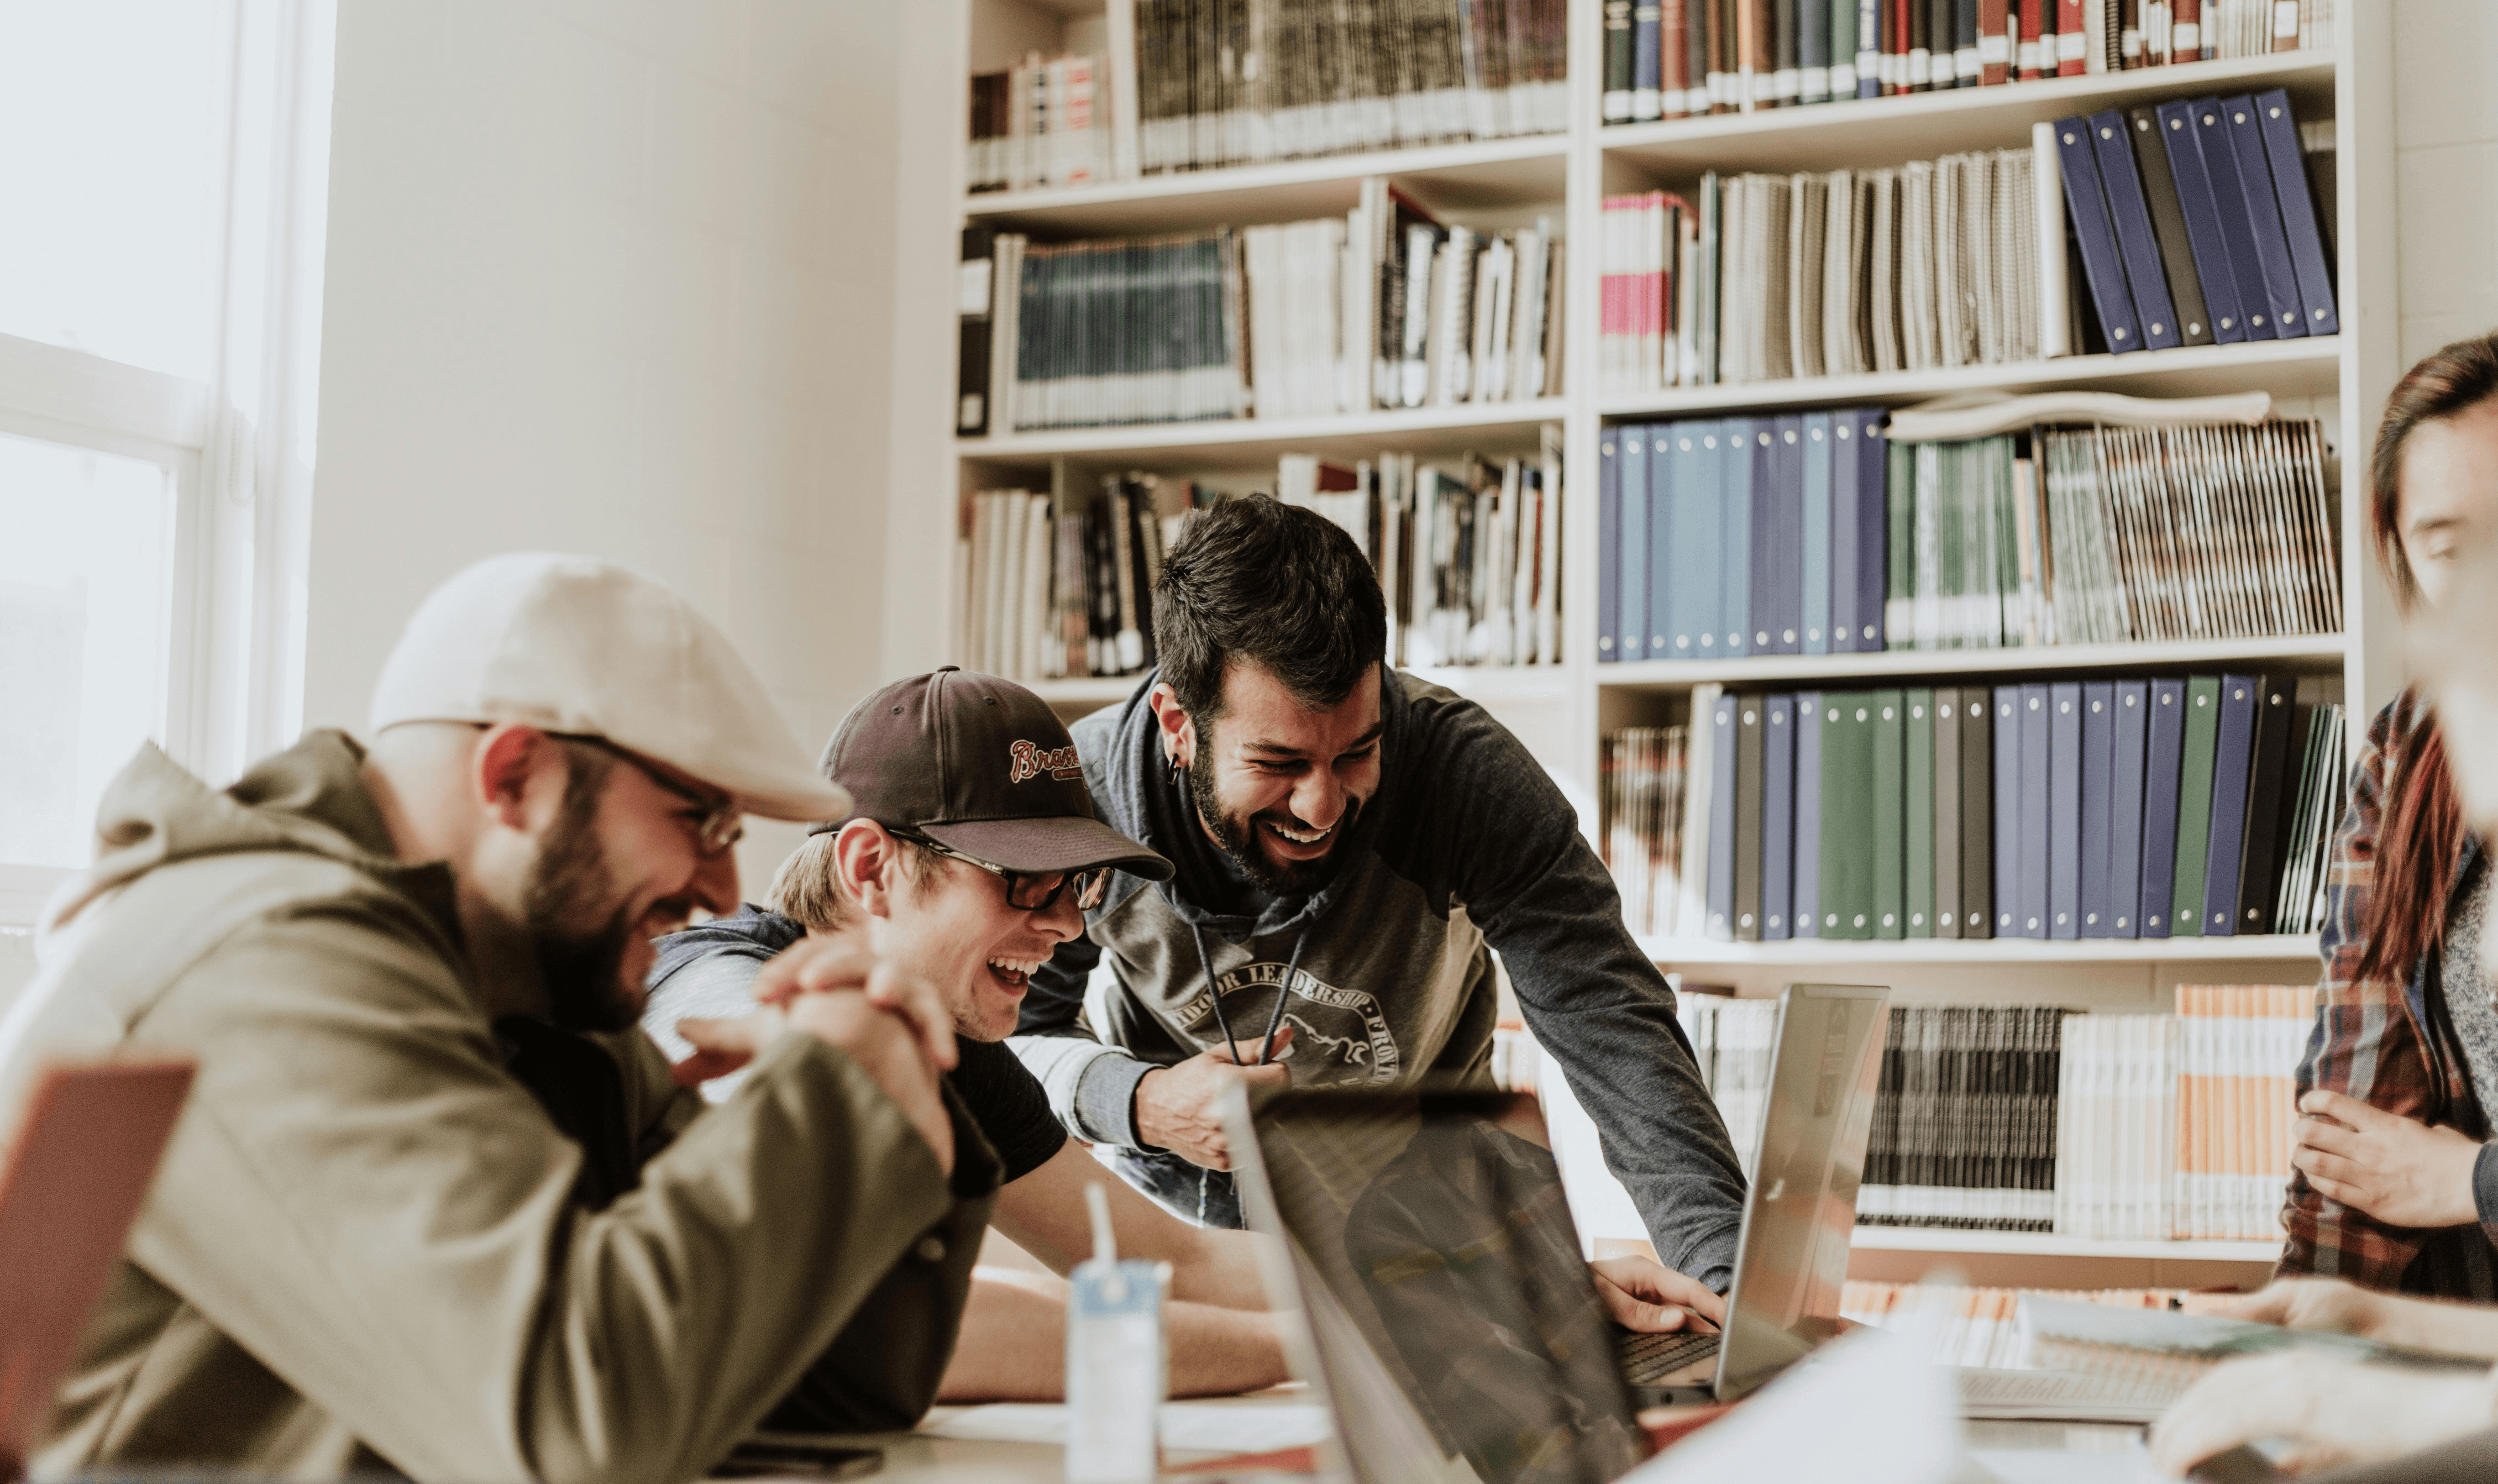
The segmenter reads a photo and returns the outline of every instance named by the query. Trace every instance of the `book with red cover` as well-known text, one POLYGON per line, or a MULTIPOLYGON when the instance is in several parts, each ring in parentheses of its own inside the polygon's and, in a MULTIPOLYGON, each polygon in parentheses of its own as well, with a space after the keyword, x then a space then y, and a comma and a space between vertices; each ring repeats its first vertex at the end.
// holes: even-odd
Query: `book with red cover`
POLYGON ((2095 0, 2058 0, 2057 31, 2058 41, 2057 57, 2054 71, 2057 76, 2080 76, 2086 72, 2085 36, 2085 6, 2095 0))
POLYGON ((1981 85, 1996 85, 2007 82, 2011 75, 2011 38, 2009 32, 2010 16, 2006 0, 1978 0, 1978 47, 1981 85))
POLYGON ((1706 109, 1692 109, 1687 93, 1691 85, 1690 44, 1691 0, 1662 0, 1660 74, 1662 92, 1662 114, 1666 117, 1681 117, 1706 109))
POLYGON ((2015 65, 2017 77, 2023 81, 2035 80, 2044 72, 2052 74, 2055 64, 2052 35, 2045 27, 2045 21, 2053 16, 2055 8, 2051 0, 2019 0, 2018 14, 2019 31, 2015 41, 2015 65))

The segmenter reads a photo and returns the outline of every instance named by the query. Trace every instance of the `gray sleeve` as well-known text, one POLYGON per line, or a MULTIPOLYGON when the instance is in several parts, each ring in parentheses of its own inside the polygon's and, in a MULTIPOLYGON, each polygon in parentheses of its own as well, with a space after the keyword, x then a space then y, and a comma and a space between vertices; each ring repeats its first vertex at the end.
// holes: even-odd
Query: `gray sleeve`
MULTIPOLYGON (((757 1008, 751 989, 766 962, 744 952, 721 952, 690 961, 666 978, 651 995, 642 1016, 642 1027, 672 1064, 693 1053, 693 1047, 675 1031, 678 1020, 686 1018, 729 1018, 749 1014, 757 1008)), ((705 1082, 700 1089, 705 1101, 717 1104, 727 1099, 746 1079, 749 1068, 705 1082)))
POLYGON ((1084 1012, 1089 983, 1102 964, 1102 950, 1086 936, 1065 941, 1033 977, 1010 1047, 1047 1092, 1052 1111, 1073 1137, 1090 1144, 1128 1147, 1141 1146, 1134 1121, 1135 1087, 1153 1067, 1099 1040, 1084 1012))

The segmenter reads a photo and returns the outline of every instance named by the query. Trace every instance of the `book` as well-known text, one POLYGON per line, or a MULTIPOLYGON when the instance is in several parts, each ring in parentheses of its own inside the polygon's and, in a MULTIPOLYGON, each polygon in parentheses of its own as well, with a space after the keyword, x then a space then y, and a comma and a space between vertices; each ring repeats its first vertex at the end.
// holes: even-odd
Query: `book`
POLYGON ((2076 116, 2059 119, 2054 125, 2067 214, 2078 246, 2098 324, 2112 353, 2127 354, 2144 346, 2106 199, 2089 120, 2076 116))
POLYGON ((2114 773, 2116 758, 2116 682, 2090 682, 2082 684, 2079 775, 2078 882, 2079 936, 2087 939, 2119 936, 2113 903, 2111 855, 2114 846, 2114 773))
POLYGON ((2282 844, 2297 800, 2285 785, 2285 775, 2290 764, 2290 741, 2305 719, 2294 702, 2294 688, 2280 676, 2262 677, 2255 725, 2239 892, 2234 907, 2237 933, 2256 934, 2271 931, 2282 860, 2282 844))
POLYGON ((1600 473, 1599 496, 1599 552, 1596 619, 1596 658, 1599 662, 1613 662, 1621 660, 1618 644, 1620 595, 1618 563, 1603 559, 1604 554, 1621 551, 1621 471, 1619 460, 1619 431, 1609 427, 1599 440, 1600 473))
POLYGON ((2199 928, 2204 936, 2234 936, 2248 819, 2257 722, 2269 684, 2263 676, 2224 675, 2217 688, 2215 736, 2199 928))
POLYGON ((2139 175, 2166 283, 2175 309, 2180 344, 2214 344, 2215 335, 2196 267, 2180 195, 2156 110, 2149 106, 2136 106, 2127 111, 2134 161, 2139 175))
POLYGON ((1984 687, 1967 687, 1960 692, 1962 783, 1959 803, 1962 823, 1961 935, 1966 938, 1995 937, 1994 884, 1994 816, 1991 772, 1994 757, 1994 719, 1991 694, 1984 687))
POLYGON ((1931 938, 1936 936, 1936 842, 1941 820, 1936 790, 1936 740, 1935 692, 1916 688, 1903 693, 1904 726, 1903 758, 1904 877, 1904 937, 1931 938))
POLYGON ((2202 904, 2212 823, 2211 806, 2222 682, 2219 677, 2198 676, 2188 679, 2180 704, 2184 724, 2180 741, 2174 877, 2167 936, 2202 936, 2202 904))
POLYGON ((1765 832, 1762 804, 1767 795, 1765 696, 1745 694, 1731 699, 1735 713, 1735 817, 1732 822, 1734 836, 1731 865, 1733 876, 1732 918, 1733 936, 1737 941, 1757 942, 1762 938, 1762 895, 1765 832))
POLYGON ((1797 697, 1791 694, 1775 694, 1763 698, 1763 747, 1761 937, 1764 941, 1782 941, 1792 937, 1796 855, 1797 697))
POLYGON ((2051 868, 2055 839, 2053 804, 2058 795, 2053 772, 2053 722, 2049 685, 2030 684, 2018 688, 2016 709, 2020 769, 2018 798, 2018 894, 2011 911, 2017 936, 2044 939, 2052 935, 2051 868))
POLYGON ((1931 825, 1933 925, 1936 938, 1955 939, 1962 937, 1963 849, 1962 801, 1963 786, 1961 691, 1947 686, 1932 692, 1933 714, 1931 730, 1933 817, 1931 825))
POLYGON ((1618 546, 1608 555, 1617 565, 1618 615, 1616 628, 1616 658, 1626 662, 1647 659, 1647 640, 1650 630, 1649 578, 1652 560, 1648 527, 1652 509, 1648 450, 1651 430, 1639 424, 1618 429, 1617 443, 1621 487, 1618 546))
POLYGON ((2048 757, 2048 805, 2047 936, 2054 939, 2076 939, 2084 935, 2082 900, 2083 852, 2088 833, 2084 819, 2084 733, 2087 722, 2083 685, 2072 681, 2050 684, 2047 700, 2048 757))
POLYGON ((990 355, 993 338, 992 315, 997 233, 993 227, 976 224, 962 230, 957 309, 959 334, 956 432, 959 436, 983 436, 989 429, 990 355))
MULTIPOLYGON (((2027 922, 2023 875, 2024 781, 2023 698, 2020 685, 1996 686, 1992 697, 1993 769, 1991 787, 1993 821, 1992 864, 1993 937, 2030 936, 2033 923, 2027 922)), ((2043 799, 2043 779, 2037 787, 2043 799)))
POLYGON ((1904 693, 1894 690, 1868 693, 1865 708, 1871 711, 1873 887, 1873 937, 1894 941, 1906 937, 1906 726, 1904 693))
POLYGON ((2332 258, 2324 243, 2299 145, 2299 130, 2286 90, 2276 88, 2251 98, 2273 183, 2278 209, 2285 226, 2293 272, 2310 335, 2338 335, 2338 308, 2333 288, 2332 258))
POLYGON ((1818 692, 1796 694, 1793 709, 1795 728, 1793 878, 1789 936, 1799 938, 1823 937, 1821 911, 1823 722, 1822 696, 1818 692))
POLYGON ((2302 338, 2309 334, 2290 257, 2290 242, 2262 141, 2259 113, 2251 97, 2241 95, 2220 100, 2218 110, 2222 122, 2205 136, 2208 144, 2213 132, 2225 133, 2233 160, 2264 288, 2264 300, 2276 339, 2302 338))
POLYGON ((2130 127, 2126 115, 2112 109, 2091 115, 2087 121, 2143 349, 2170 348, 2185 342, 2165 278, 2159 243, 2135 161, 2130 127))
POLYGON ((2273 296, 2241 183, 2237 157, 2219 99, 2202 98, 2186 105, 2184 116, 2197 140, 2199 159, 2211 192, 2218 230, 2228 259, 2229 272, 2249 340, 2280 339, 2270 306, 2273 296))
MULTIPOLYGON (((1802 654, 1821 655, 1832 652, 1834 513, 1833 451, 1836 445, 1830 412, 1806 413, 1802 420, 1804 434, 1800 546, 1802 654)), ((1852 478, 1847 493, 1853 495, 1852 478)))

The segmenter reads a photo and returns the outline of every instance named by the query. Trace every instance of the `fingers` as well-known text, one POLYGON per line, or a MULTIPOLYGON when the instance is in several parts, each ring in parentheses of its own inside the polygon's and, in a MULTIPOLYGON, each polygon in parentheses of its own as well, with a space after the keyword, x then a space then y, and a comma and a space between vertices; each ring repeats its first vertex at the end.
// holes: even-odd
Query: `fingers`
POLYGON ((2278 1357, 2225 1364, 2196 1383, 2154 1427, 2149 1437, 2152 1462, 2166 1474, 2177 1476, 2215 1454, 2258 1438, 2297 1434, 2303 1408, 2299 1391, 2278 1357))
POLYGON ((2302 1113, 2332 1118, 2354 1129, 2362 1130, 2400 1115, 2386 1113, 2363 1101, 2324 1089, 2314 1089, 2301 1096, 2298 1106, 2302 1113))
POLYGON ((1670 1328, 1681 1328, 1692 1313, 1714 1323, 1722 1323, 1725 1310, 1724 1300, 1695 1279, 1644 1256, 1600 1259, 1590 1264, 1601 1290, 1611 1285, 1660 1309, 1672 1309, 1677 1316, 1670 1328))
MULTIPOLYGON (((1215 1047, 1202 1054, 1223 1065, 1257 1066, 1262 1064, 1262 1053, 1265 1048, 1265 1041, 1262 1038, 1236 1041, 1215 1047)), ((1294 1028, 1286 1025, 1277 1033, 1268 1061, 1282 1052, 1292 1044, 1294 1028)))
POLYGON ((2294 1125, 2298 1143, 2301 1146, 2322 1150, 2337 1155, 2351 1156, 2357 1154, 2361 1141, 2361 1135, 2338 1125, 2310 1118, 2303 1118, 2294 1125))
POLYGON ((2304 1148, 2293 1151, 2292 1162, 2313 1179, 2322 1178, 2353 1186, 2367 1173, 2365 1167, 2340 1155, 2304 1148))
POLYGON ((2275 1281, 2254 1295, 2205 1294, 2188 1294, 2184 1302, 2187 1312, 2210 1314, 2248 1321, 2280 1325, 2286 1324, 2299 1291, 2298 1280, 2275 1281))
POLYGON ((706 1082, 733 1072, 748 1064, 752 1058, 748 1055, 706 1051, 698 1052, 671 1065, 671 1081, 677 1087, 695 1088, 706 1082))
POLYGON ((859 987, 866 984, 877 964, 875 954, 851 943, 809 938, 791 946, 767 963, 751 990, 758 1002, 767 1004, 785 1000, 799 993, 859 987))
POLYGON ((911 1026, 930 1061, 940 1070, 952 1070, 959 1061, 953 1019, 934 986, 922 978, 886 962, 877 965, 867 980, 866 992, 870 1004, 901 1016, 911 1026))
POLYGON ((2320 1193, 2342 1205, 2364 1211, 2369 1210, 2370 1201, 2369 1193, 2356 1186, 2331 1179, 2309 1175, 2309 1181, 2320 1193))

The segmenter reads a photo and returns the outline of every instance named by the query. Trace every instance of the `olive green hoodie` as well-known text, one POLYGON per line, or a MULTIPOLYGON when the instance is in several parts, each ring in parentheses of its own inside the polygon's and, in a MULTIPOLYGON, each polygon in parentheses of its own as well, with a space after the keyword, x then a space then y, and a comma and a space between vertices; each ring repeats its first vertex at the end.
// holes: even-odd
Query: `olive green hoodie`
POLYGON ((957 1108, 951 1179, 899 1108, 847 1054, 794 1032, 774 1041, 729 1101, 705 1112, 638 1032, 607 1040, 624 1070, 631 1142, 647 1151, 638 1187, 594 1210, 574 1194, 582 1154, 503 1065, 464 952, 448 866, 397 860, 349 737, 316 731, 219 793, 147 747, 108 790, 99 820, 99 864, 65 887, 46 918, 39 976, 0 1021, 0 1097, 15 1092, 45 1055, 100 1053, 121 1044, 185 1052, 200 1062, 193 1095, 33 1461, 36 1473, 180 1463, 315 1477, 390 1468, 420 1478, 678 1480, 699 1476, 785 1398, 784 1420, 852 1429, 908 1425, 935 1395, 997 1179, 996 1160, 957 1108))

